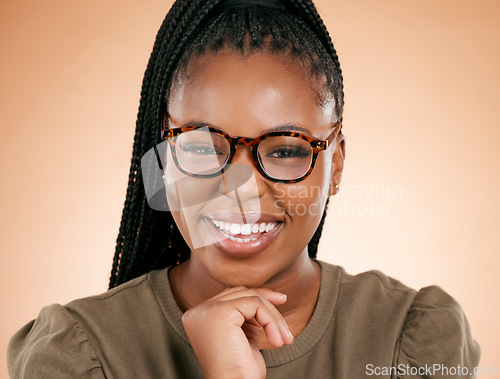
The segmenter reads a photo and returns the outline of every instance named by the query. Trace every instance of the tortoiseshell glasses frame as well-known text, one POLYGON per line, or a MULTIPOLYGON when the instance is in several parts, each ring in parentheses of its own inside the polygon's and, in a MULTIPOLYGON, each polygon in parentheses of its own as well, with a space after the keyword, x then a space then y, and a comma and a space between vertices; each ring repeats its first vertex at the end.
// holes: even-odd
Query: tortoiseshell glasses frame
POLYGON ((170 146, 173 160, 177 168, 186 175, 199 178, 209 178, 217 176, 221 174, 232 160, 236 152, 236 145, 250 146, 254 165, 262 176, 271 181, 282 183, 297 183, 307 178, 311 173, 315 165, 319 152, 327 149, 341 132, 341 122, 335 123, 334 128, 325 140, 319 139, 296 132, 290 131, 277 131, 266 133, 256 138, 236 137, 210 126, 200 125, 173 128, 169 129, 167 125, 167 118, 175 125, 176 123, 167 112, 162 119, 161 140, 167 140, 170 146), (180 134, 202 128, 218 135, 229 141, 230 151, 226 159, 218 171, 206 174, 200 174, 186 171, 178 161, 176 151, 176 140, 180 134), (265 139, 276 136, 281 136, 297 138, 307 141, 311 147, 312 155, 309 168, 304 174, 297 178, 291 179, 283 179, 274 177, 268 174, 262 166, 259 160, 258 151, 258 146, 265 139))

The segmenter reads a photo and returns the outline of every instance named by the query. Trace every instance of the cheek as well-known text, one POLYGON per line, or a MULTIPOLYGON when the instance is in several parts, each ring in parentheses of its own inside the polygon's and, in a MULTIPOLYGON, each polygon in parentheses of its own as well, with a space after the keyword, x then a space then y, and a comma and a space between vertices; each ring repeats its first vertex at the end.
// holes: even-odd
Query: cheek
POLYGON ((172 211, 172 216, 176 225, 182 236, 185 242, 186 242, 190 249, 193 249, 193 243, 190 238, 188 231, 188 228, 184 220, 184 218, 180 211, 172 211))
POLYGON ((181 172, 176 166, 171 154, 170 146, 166 149, 165 160, 165 182, 166 195, 169 206, 172 211, 181 211, 186 209, 199 207, 215 198, 217 194, 218 183, 216 179, 210 178, 198 178, 189 176, 181 172))
POLYGON ((174 162, 169 148, 167 148, 165 158, 165 166, 164 175, 165 193, 169 207, 175 222, 184 239, 191 249, 206 245, 206 241, 198 234, 201 210, 218 196, 218 182, 211 178, 197 178, 189 176, 181 172, 177 167, 174 162))
POLYGON ((327 154, 319 154, 316 164, 310 176, 303 181, 295 184, 281 184, 276 186, 275 196, 279 199, 278 204, 291 219, 292 225, 297 225, 306 230, 312 229, 315 230, 320 221, 324 211, 324 207, 328 194, 332 170, 331 157, 327 157, 327 154))

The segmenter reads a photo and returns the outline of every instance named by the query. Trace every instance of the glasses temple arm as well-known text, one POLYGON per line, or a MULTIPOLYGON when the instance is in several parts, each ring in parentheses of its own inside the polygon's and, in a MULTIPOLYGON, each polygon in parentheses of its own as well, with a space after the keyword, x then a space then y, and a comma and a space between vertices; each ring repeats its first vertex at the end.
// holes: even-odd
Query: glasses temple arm
POLYGON ((325 141, 325 148, 328 148, 335 139, 341 132, 342 127, 342 123, 338 122, 340 123, 337 123, 334 129, 330 134, 325 141))

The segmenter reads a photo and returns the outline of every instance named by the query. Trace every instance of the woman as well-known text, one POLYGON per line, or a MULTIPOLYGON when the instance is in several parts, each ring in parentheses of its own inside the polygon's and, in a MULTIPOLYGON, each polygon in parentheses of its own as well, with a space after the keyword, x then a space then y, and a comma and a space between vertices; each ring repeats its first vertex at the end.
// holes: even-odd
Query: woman
POLYGON ((10 341, 8 359, 11 377, 215 377, 314 377, 357 378, 369 375, 441 377, 460 366, 465 377, 479 361, 479 347, 472 337, 460 306, 438 287, 427 287, 417 292, 375 270, 352 277, 339 267, 315 259, 329 198, 339 190, 345 155, 345 143, 342 128, 343 94, 342 75, 333 44, 312 2, 301 0, 234 0, 196 1, 179 0, 174 4, 159 31, 143 82, 128 190, 111 275, 110 290, 101 295, 43 308, 38 318, 19 331, 10 341))

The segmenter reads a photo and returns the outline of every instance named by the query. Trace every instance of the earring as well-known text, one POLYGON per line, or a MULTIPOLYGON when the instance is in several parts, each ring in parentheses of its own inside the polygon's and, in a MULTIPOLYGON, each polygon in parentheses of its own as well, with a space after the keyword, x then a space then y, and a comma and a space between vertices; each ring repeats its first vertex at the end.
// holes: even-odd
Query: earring
MULTIPOLYGON (((172 245, 173 229, 174 225, 172 224, 170 224, 170 230, 169 237, 168 248, 169 250, 172 249, 172 245)), ((180 264, 180 251, 179 249, 176 264, 176 265, 180 264)))
POLYGON ((336 184, 335 187, 338 191, 339 188, 339 184, 336 184))

